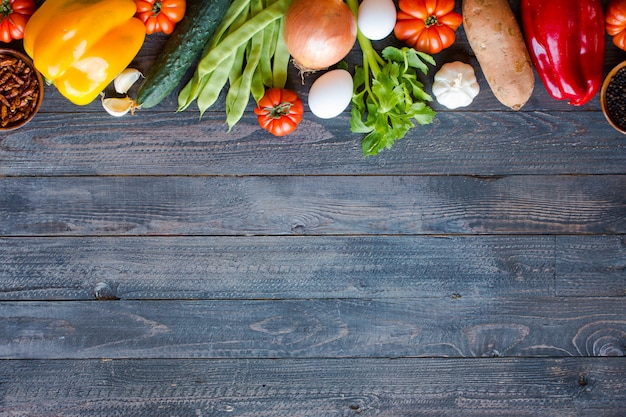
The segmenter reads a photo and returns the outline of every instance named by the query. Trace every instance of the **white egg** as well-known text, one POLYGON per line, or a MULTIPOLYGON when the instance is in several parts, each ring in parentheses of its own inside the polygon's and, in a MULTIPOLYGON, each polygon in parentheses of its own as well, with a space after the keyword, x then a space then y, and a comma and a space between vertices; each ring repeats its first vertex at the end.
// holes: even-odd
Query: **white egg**
POLYGON ((393 0, 363 0, 359 7, 357 21, 359 29, 364 36, 371 40, 380 40, 386 37, 393 31, 397 17, 396 7, 393 0))
POLYGON ((353 91, 353 80, 351 74, 347 71, 343 69, 335 69, 327 72, 315 80, 311 86, 308 97, 308 104, 310 109, 314 115, 320 118, 327 119, 335 117, 342 113, 351 102, 353 91))

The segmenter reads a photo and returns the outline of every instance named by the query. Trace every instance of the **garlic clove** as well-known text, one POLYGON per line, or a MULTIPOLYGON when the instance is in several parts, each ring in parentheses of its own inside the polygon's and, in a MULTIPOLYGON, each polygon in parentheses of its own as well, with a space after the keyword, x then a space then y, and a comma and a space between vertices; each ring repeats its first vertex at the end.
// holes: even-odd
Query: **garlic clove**
POLYGON ((126 94, 132 86, 143 74, 139 70, 132 68, 126 68, 114 79, 114 83, 115 91, 119 94, 126 94))
POLYGON ((106 98, 102 94, 102 105, 105 110, 112 116, 116 117, 120 117, 126 115, 129 111, 133 114, 136 107, 137 107, 135 101, 129 97, 117 98, 106 98))

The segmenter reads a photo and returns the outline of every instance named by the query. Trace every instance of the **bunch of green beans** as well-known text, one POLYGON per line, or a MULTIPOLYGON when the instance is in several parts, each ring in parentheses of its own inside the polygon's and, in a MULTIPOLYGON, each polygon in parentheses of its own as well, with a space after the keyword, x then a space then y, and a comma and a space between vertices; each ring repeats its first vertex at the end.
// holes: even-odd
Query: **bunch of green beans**
POLYGON ((292 0, 234 0, 231 4, 219 26, 205 48, 192 77, 180 92, 178 98, 178 111, 183 111, 195 100, 202 116, 206 110, 215 103, 224 87, 228 84, 228 90, 226 96, 226 119, 229 130, 241 119, 249 102, 250 95, 257 102, 263 97, 266 87, 285 87, 290 56, 285 44, 283 35, 284 15, 292 0))

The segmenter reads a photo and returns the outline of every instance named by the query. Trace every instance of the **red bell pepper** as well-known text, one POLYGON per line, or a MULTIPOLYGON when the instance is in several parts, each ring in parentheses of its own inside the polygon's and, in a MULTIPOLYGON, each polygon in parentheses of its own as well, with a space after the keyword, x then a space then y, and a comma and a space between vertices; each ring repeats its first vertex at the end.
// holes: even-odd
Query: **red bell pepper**
POLYGON ((604 30, 604 16, 601 0, 521 0, 520 5, 523 31, 529 52, 534 65, 548 93, 556 100, 568 100, 571 105, 580 106, 592 99, 599 90, 602 84, 605 41, 604 30))

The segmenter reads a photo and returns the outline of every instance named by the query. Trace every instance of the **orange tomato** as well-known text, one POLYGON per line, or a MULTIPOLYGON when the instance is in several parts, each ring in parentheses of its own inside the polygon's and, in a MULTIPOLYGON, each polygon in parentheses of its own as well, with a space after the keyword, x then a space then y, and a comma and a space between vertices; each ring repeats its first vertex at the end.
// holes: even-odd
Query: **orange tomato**
POLYGON ((167 34, 172 34, 176 24, 184 17, 186 9, 186 0, 135 0, 137 12, 134 16, 138 18, 146 25, 146 34, 150 34, 160 32, 167 34))
POLYGON ((614 44, 619 48, 626 51, 626 0, 611 0, 608 5, 605 14, 605 27, 607 34, 611 36, 614 44))
POLYGON ((31 15, 35 12, 36 6, 34 0, 2 0, 0 7, 0 40, 3 42, 8 43, 14 40, 22 39, 24 34, 24 29, 31 15))
POLYGON ((397 38, 417 50, 430 54, 435 54, 452 45, 456 39, 455 31, 462 23, 462 16, 454 11, 455 0, 400 0, 398 4, 399 8, 394 33, 397 38))
POLYGON ((276 136, 284 136, 294 131, 303 118, 304 108, 303 103, 296 93, 288 89, 274 88, 269 88, 261 100, 259 100, 258 106, 254 111, 257 116, 258 123, 264 129, 276 136))

